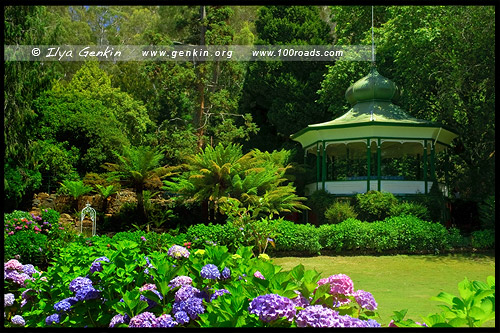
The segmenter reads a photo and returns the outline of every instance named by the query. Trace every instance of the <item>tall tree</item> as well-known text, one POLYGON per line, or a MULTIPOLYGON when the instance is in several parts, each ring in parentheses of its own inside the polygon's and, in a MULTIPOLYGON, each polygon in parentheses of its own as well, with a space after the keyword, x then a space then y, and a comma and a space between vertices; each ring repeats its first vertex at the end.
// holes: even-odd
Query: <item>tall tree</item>
MULTIPOLYGON (((272 150, 283 146, 289 139, 289 135, 314 122, 326 120, 325 109, 319 108, 314 102, 316 98, 315 94, 326 71, 325 63, 315 62, 304 62, 258 61, 250 64, 245 81, 244 91, 241 103, 242 113, 250 112, 258 125, 261 129, 258 136, 252 137, 249 145, 266 150, 272 150)), ((313 6, 267 6, 260 8, 258 18, 255 23, 257 34, 256 44, 271 45, 323 45, 331 43, 332 39, 329 26, 320 16, 320 8, 313 6)))

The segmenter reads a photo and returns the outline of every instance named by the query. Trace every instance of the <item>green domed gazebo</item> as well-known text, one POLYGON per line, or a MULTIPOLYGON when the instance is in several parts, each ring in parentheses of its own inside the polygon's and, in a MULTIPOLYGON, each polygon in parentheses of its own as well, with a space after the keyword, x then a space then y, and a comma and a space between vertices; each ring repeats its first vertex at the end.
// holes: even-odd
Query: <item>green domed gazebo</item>
POLYGON ((412 117, 393 102, 399 97, 399 89, 393 82, 379 74, 374 66, 371 72, 356 82, 347 89, 345 95, 352 108, 342 116, 327 122, 309 125, 290 137, 294 140, 300 142, 305 151, 305 159, 309 161, 312 154, 316 156, 316 180, 306 185, 306 195, 321 189, 337 195, 353 195, 371 190, 386 191, 398 195, 406 195, 428 193, 434 183, 444 190, 444 184, 437 184, 435 171, 435 154, 444 151, 458 135, 456 131, 442 124, 412 117))

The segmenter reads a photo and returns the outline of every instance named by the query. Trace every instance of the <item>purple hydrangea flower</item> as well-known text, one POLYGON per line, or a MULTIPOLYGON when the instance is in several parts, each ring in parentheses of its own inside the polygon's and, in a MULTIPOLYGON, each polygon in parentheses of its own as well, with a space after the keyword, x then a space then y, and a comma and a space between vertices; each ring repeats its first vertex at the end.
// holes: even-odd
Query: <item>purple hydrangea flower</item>
POLYGON ((15 301, 15 297, 14 294, 10 293, 6 294, 4 294, 4 307, 11 306, 13 305, 15 301))
POLYGON ((127 324, 130 322, 130 319, 127 314, 124 315, 118 314, 112 318, 110 322, 109 327, 114 327, 122 323, 127 324))
POLYGON ((192 278, 191 278, 187 276, 177 276, 177 277, 171 280, 168 286, 173 289, 179 286, 184 286, 193 284, 192 283, 192 278))
POLYGON ((254 277, 265 280, 265 278, 260 271, 257 271, 254 273, 254 277))
POLYGON ((60 323, 61 317, 61 315, 57 313, 51 315, 46 317, 45 323, 48 325, 51 325, 55 323, 57 324, 60 323))
POLYGON ((291 298, 292 302, 294 303, 296 307, 300 307, 305 308, 310 305, 310 300, 306 299, 299 291, 295 290, 294 291, 297 295, 298 293, 298 296, 293 298, 291 298))
POLYGON ((137 315, 130 319, 129 326, 130 327, 153 327, 156 323, 156 318, 154 314, 150 312, 144 312, 142 313, 137 315))
POLYGON ((92 282, 89 278, 83 277, 78 277, 76 278, 70 282, 69 286, 69 290, 76 293, 79 290, 83 287, 86 286, 92 286, 92 282))
POLYGON ((141 292, 147 290, 157 290, 157 288, 155 284, 145 284, 138 290, 141 292))
POLYGON ((222 279, 229 279, 231 275, 230 270, 228 267, 225 267, 222 271, 221 273, 222 277, 222 279))
POLYGON ((4 265, 4 270, 13 270, 22 271, 23 267, 23 266, 19 261, 15 259, 11 259, 6 263, 4 265))
POLYGON ((177 323, 170 315, 166 314, 162 314, 161 316, 156 319, 156 322, 154 327, 158 327, 162 328, 167 327, 173 327, 177 325, 177 323))
POLYGON ((338 317, 340 320, 341 327, 366 327, 367 324, 366 321, 362 320, 361 319, 352 317, 348 315, 344 315, 342 316, 338 316, 338 317))
POLYGON ((372 294, 369 292, 361 290, 357 290, 353 295, 356 301, 362 308, 373 311, 377 309, 377 304, 372 294))
POLYGON ((86 285, 82 287, 76 292, 76 297, 79 301, 90 300, 94 299, 99 298, 100 294, 98 290, 97 291, 94 287, 87 285, 86 285))
POLYGON ((15 271, 12 271, 11 275, 10 273, 10 278, 11 278, 13 282, 23 287, 26 287, 25 282, 27 279, 32 280, 32 279, 28 274, 24 273, 19 273, 15 271))
POLYGON ((191 320, 185 311, 177 311, 174 316, 177 323, 181 325, 189 322, 191 320))
POLYGON ((144 241, 146 241, 146 238, 143 236, 141 236, 141 240, 144 241))
POLYGON ((27 265, 23 265, 22 271, 27 274, 31 276, 32 275, 35 273, 39 273, 38 272, 32 264, 25 264, 27 265))
POLYGON ((186 248, 178 245, 174 245, 168 250, 167 254, 173 258, 177 259, 182 258, 189 258, 190 253, 189 252, 186 248))
POLYGON ((100 257, 94 260, 92 264, 91 263, 90 272, 91 274, 97 271, 99 272, 103 269, 101 261, 102 262, 109 262, 109 260, 107 257, 103 256, 104 257, 100 257))
POLYGON ((249 306, 248 311, 258 316, 262 321, 269 322, 276 320, 283 317, 290 321, 295 317, 296 311, 294 303, 289 299, 285 297, 275 294, 267 294, 256 297, 252 300, 249 306))
POLYGON ((224 294, 232 294, 226 289, 218 289, 220 290, 215 290, 213 294, 210 297, 210 302, 211 302, 224 294))
POLYGON ((203 278, 208 279, 219 279, 220 277, 220 273, 216 265, 212 264, 207 264, 201 269, 200 274, 203 278))
POLYGON ((185 301, 192 297, 195 297, 196 294, 200 292, 200 290, 191 286, 192 285, 188 285, 186 286, 182 286, 176 291, 175 296, 175 301, 178 302, 185 301))
POLYGON ((299 312, 297 315, 296 320, 297 327, 340 327, 340 322, 338 318, 338 312, 330 308, 325 307, 321 305, 313 305, 307 307, 299 312))
POLYGON ((11 322, 16 325, 23 326, 25 325, 25 321, 23 317, 19 315, 16 315, 11 318, 11 322))

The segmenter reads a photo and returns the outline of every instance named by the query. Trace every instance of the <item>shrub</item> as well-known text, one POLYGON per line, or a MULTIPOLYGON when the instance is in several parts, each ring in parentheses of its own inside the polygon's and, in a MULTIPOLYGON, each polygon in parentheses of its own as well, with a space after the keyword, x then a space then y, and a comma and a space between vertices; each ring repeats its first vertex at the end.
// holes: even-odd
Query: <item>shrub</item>
POLYGON ((390 212, 390 216, 412 215, 426 221, 430 221, 430 214, 426 206, 418 203, 404 201, 397 204, 391 207, 390 212))
POLYGON ((55 225, 59 222, 60 214, 60 213, 53 209, 49 208, 48 209, 44 209, 41 211, 41 215, 42 221, 45 221, 53 225, 55 225))
POLYGON ((451 227, 453 228, 448 229, 448 244, 449 244, 451 248, 459 248, 468 247, 472 244, 471 243, 470 237, 466 237, 462 236, 459 229, 457 228, 451 227))
POLYGON ((337 201, 330 205, 327 209, 324 214, 329 223, 339 223, 349 218, 356 218, 358 214, 354 210, 354 208, 347 202, 337 201))
POLYGON ((471 244, 474 248, 483 249, 493 249, 495 246, 495 230, 489 229, 491 230, 485 230, 475 231, 471 233, 471 244))
POLYGON ((278 227, 280 235, 276 237, 275 242, 276 247, 270 251, 300 251, 309 254, 318 254, 321 249, 321 245, 319 243, 319 238, 318 229, 314 226, 310 224, 296 224, 290 221, 285 220, 281 220, 278 227))
POLYGON ((358 212, 360 219, 370 222, 384 219, 390 215, 390 211, 394 206, 398 204, 398 200, 393 194, 388 192, 372 191, 368 191, 368 192, 356 195, 356 199, 355 210, 358 212))
POLYGON ((227 223, 223 225, 209 223, 208 225, 200 224, 189 226, 186 232, 186 240, 190 242, 194 248, 201 248, 207 244, 212 245, 216 244, 226 246, 233 251, 242 245, 248 245, 248 239, 245 239, 242 231, 230 223, 227 223))
POLYGON ((325 213, 328 208, 335 200, 335 196, 328 192, 323 190, 318 190, 313 193, 308 199, 306 203, 316 215, 318 220, 318 224, 323 224, 328 222, 325 216, 325 213))
POLYGON ((4 258, 18 258, 26 263, 30 263, 34 265, 46 265, 48 257, 47 244, 47 236, 43 234, 28 230, 29 231, 18 232, 5 238, 4 242, 4 258))
POLYGON ((369 223, 360 221, 355 219, 349 219, 338 224, 330 225, 323 225, 318 228, 319 238, 319 242, 324 249, 331 250, 338 252, 345 251, 362 251, 364 250, 380 252, 389 251, 397 251, 401 253, 416 253, 420 251, 429 251, 436 252, 467 244, 467 240, 461 236, 458 230, 453 230, 449 233, 444 226, 438 223, 423 221, 416 217, 409 215, 396 217, 388 218, 383 221, 377 221, 369 223))

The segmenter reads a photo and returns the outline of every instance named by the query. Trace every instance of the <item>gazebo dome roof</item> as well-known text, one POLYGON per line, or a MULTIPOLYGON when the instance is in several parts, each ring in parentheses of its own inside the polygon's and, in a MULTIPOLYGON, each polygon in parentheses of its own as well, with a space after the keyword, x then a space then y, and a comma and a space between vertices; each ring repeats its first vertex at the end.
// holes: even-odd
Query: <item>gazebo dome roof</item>
POLYGON ((398 88, 395 83, 379 74, 375 67, 373 67, 369 74, 352 84, 346 91, 345 96, 349 103, 353 106, 359 102, 376 100, 385 101, 396 101, 400 93, 398 88))

